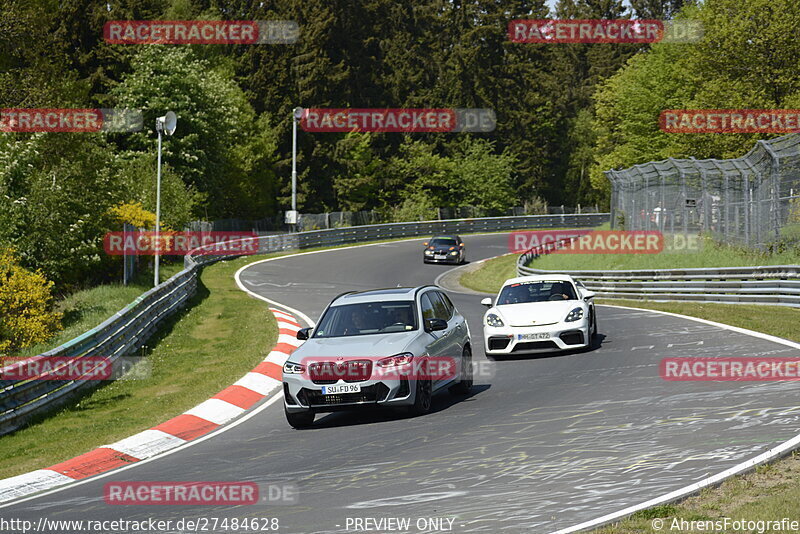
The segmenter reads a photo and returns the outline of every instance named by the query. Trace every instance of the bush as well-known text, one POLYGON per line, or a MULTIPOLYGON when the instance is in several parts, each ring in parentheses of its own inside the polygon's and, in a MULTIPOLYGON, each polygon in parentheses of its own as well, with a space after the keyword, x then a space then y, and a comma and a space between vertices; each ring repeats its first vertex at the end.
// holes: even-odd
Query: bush
POLYGON ((51 310, 53 298, 51 292, 53 282, 47 280, 41 272, 27 270, 20 266, 13 249, 3 247, 0 251, 0 356, 46 340, 61 328, 61 314, 51 310))
POLYGON ((145 210, 139 202, 128 202, 112 207, 109 211, 119 222, 126 223, 137 228, 146 229, 154 229, 156 217, 152 212, 145 210))

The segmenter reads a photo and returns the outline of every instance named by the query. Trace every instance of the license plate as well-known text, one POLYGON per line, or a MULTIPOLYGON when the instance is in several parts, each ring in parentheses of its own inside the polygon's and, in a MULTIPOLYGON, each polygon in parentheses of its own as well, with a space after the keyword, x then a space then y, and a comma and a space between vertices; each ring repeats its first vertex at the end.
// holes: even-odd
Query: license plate
POLYGON ((529 333, 527 334, 518 334, 517 340, 531 340, 550 339, 550 333, 529 333))
POLYGON ((434 259, 441 260, 442 260, 446 259, 446 255, 434 255, 434 259))
POLYGON ((361 390, 361 384, 344 384, 340 385, 322 386, 322 395, 328 395, 350 393, 359 393, 361 390))

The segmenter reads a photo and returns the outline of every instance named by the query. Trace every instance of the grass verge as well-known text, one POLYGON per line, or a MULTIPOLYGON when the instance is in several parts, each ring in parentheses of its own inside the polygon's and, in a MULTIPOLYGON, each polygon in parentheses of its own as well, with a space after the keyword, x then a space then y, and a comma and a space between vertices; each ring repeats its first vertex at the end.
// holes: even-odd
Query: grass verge
MULTIPOLYGON (((62 329, 54 336, 45 342, 28 347, 13 354, 14 357, 30 357, 47 351, 57 347, 97 326, 133 301, 142 294, 153 287, 153 273, 148 271, 143 271, 127 286, 120 283, 105 284, 88 289, 78 291, 57 302, 54 308, 63 314, 62 329)), ((183 269, 182 262, 165 263, 160 266, 160 280, 164 281, 183 269)))
POLYGON ((516 262, 519 257, 517 254, 509 254, 487 260, 478 269, 466 271, 459 280, 460 284, 472 290, 487 293, 497 293, 507 279, 512 278, 516 276, 516 262))
MULTIPOLYGON (((767 465, 760 466, 750 473, 726 480, 720 486, 707 489, 678 503, 660 506, 639 512, 627 519, 595 531, 601 534, 634 534, 673 531, 732 532, 734 530, 689 528, 679 521, 711 521, 726 517, 751 521, 775 521, 785 517, 791 520, 800 520, 797 513, 800 496, 800 457, 795 451, 790 456, 767 465)), ((657 310, 682 314, 766 333, 800 342, 800 310, 787 307, 698 303, 662 302, 601 299, 597 303, 657 310)), ((486 261, 479 269, 463 274, 461 284, 473 290, 490 293, 497 292, 505 280, 515 275, 516 255, 508 255, 486 261)), ((768 531, 778 533, 797 531, 777 528, 768 531)), ((758 527, 738 531, 745 532, 759 532, 758 527)))
POLYGON ((0 438, 0 479, 48 466, 68 459, 102 445, 111 443, 158 424, 195 406, 236 381, 266 357, 277 337, 277 326, 267 306, 262 302, 251 298, 237 288, 233 276, 237 269, 254 259, 241 258, 205 267, 199 279, 197 293, 186 308, 171 318, 148 343, 147 355, 152 367, 151 377, 140 380, 120 380, 103 386, 73 404, 45 417, 14 433, 0 438))

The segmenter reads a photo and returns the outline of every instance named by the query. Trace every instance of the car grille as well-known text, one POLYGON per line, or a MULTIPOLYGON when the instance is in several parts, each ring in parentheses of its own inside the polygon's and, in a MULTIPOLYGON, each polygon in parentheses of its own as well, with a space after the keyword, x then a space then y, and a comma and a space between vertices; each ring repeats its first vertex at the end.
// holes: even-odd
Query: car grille
POLYGON ((502 350, 506 348, 510 342, 510 338, 506 337, 489 337, 488 343, 489 347, 489 350, 502 350))
POLYGON ((312 408, 322 408, 343 405, 365 403, 374 403, 380 400, 384 400, 389 392, 389 388, 383 384, 376 384, 363 387, 359 393, 347 393, 332 395, 323 395, 320 391, 303 388, 297 396, 301 403, 312 408))
POLYGON ((570 345, 579 345, 584 343, 584 339, 583 332, 577 330, 575 331, 570 331, 561 333, 559 337, 565 344, 570 345))
POLYGON ((557 349, 558 345, 552 340, 548 340, 546 341, 522 342, 516 344, 512 351, 513 352, 525 351, 530 350, 553 349, 557 349))
POLYGON ((369 380, 372 374, 372 360, 348 360, 339 362, 315 362, 309 365, 308 369, 309 375, 313 383, 319 385, 334 384, 341 379, 349 383, 369 380))

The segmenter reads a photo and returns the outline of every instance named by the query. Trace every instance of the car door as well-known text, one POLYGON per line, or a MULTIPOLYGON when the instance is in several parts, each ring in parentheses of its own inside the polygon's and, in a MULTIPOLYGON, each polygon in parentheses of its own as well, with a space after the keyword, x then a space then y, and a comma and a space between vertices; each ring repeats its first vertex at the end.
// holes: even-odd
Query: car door
MULTIPOLYGON (((430 358, 430 362, 436 362, 447 354, 447 346, 450 337, 446 336, 447 330, 442 331, 428 332, 425 333, 426 345, 426 351, 430 358)), ((426 320, 436 318, 436 311, 434 306, 433 291, 424 292, 420 297, 420 308, 424 325, 426 320)), ((433 383, 434 387, 437 381, 435 379, 433 383)))
POLYGON ((450 320, 453 324, 455 331, 453 335, 454 339, 453 341, 459 350, 463 350, 463 348, 469 341, 469 332, 466 320, 455 307, 454 305, 446 293, 440 291, 439 294, 448 309, 448 313, 450 314, 450 320))
POLYGON ((442 355, 445 359, 440 361, 443 363, 452 362, 452 367, 448 369, 440 368, 444 372, 439 373, 439 378, 434 384, 443 385, 456 379, 460 376, 461 370, 461 362, 462 348, 459 342, 459 330, 462 328, 459 320, 455 315, 454 308, 445 295, 438 291, 431 291, 429 294, 435 312, 436 318, 445 320, 448 324, 447 329, 442 331, 443 337, 446 341, 444 345, 444 351, 442 355))

